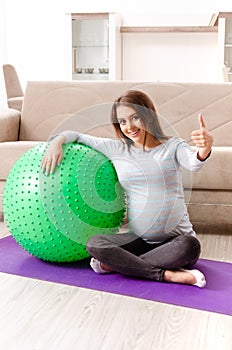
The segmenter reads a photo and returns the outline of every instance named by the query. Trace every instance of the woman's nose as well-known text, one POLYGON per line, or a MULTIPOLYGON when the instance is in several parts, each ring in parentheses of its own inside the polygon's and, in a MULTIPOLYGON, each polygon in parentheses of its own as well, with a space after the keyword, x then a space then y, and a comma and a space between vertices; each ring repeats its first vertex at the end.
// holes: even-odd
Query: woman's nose
POLYGON ((128 121, 127 123, 127 127, 130 128, 134 128, 135 125, 134 124, 132 121, 128 121))

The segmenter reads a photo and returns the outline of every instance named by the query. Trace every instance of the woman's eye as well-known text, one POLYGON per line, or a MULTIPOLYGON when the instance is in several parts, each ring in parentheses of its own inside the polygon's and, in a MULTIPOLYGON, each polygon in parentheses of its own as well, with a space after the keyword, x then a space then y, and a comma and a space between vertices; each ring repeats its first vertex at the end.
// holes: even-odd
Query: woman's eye
POLYGON ((119 123, 121 125, 126 125, 126 120, 120 120, 119 123))
POLYGON ((134 121, 136 121, 140 118, 139 117, 138 115, 134 115, 133 118, 134 121))

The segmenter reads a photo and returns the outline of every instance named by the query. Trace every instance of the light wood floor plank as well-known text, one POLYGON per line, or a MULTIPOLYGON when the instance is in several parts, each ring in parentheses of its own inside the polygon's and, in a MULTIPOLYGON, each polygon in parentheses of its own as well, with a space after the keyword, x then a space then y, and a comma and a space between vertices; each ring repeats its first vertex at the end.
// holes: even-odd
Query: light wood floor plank
POLYGON ((231 317, 214 313, 202 312, 202 311, 132 298, 51 283, 4 274, 0 274, 2 287, 0 293, 1 306, 0 311, 0 328, 1 332, 0 343, 1 349, 14 349, 17 343, 17 349, 52 349, 57 350, 62 349, 97 349, 101 350, 116 349, 142 349, 174 349, 220 349, 227 350, 231 349, 232 339, 232 322, 231 317))

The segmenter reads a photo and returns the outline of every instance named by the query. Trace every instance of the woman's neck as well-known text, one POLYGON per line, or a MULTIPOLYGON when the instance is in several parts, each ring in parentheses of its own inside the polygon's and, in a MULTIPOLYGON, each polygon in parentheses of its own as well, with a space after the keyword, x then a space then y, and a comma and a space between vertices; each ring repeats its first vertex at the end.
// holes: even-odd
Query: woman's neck
POLYGON ((145 145, 141 144, 139 144, 133 143, 134 147, 142 149, 145 149, 146 151, 154 148, 155 147, 160 145, 161 143, 160 141, 153 136, 149 134, 146 135, 146 140, 145 145))

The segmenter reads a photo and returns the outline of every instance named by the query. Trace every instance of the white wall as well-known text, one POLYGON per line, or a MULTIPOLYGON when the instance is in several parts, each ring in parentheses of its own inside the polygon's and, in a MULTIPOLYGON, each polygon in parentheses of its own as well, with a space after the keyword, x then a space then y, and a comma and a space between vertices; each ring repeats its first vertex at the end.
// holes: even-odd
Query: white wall
MULTIPOLYGON (((23 0, 19 1, 15 0, 1 0, 0 5, 0 12, 5 19, 4 37, 6 44, 6 49, 0 42, 0 60, 0 65, 7 63, 15 65, 19 77, 24 91, 27 80, 60 80, 71 79, 71 70, 69 73, 69 67, 71 67, 71 53, 69 54, 71 46, 71 21, 65 11, 65 0, 47 0, 31 1, 23 0)), ((4 87, 1 79, 0 86, 0 92, 4 87)), ((1 100, 0 105, 6 104, 6 101, 1 100)))
MULTIPOLYGON (((4 62, 6 55, 6 40, 5 29, 6 25, 5 20, 5 0, 2 0, 2 2, 0 2, 0 66, 2 62, 4 62)), ((6 103, 6 98, 5 87, 3 81, 3 73, 1 68, 0 70, 0 108, 1 108, 5 107, 6 103)))
POLYGON ((222 74, 218 62, 217 33, 160 33, 138 34, 123 34, 123 74, 122 76, 124 80, 144 81, 158 81, 181 82, 187 81, 194 82, 213 82, 222 80, 222 74))
MULTIPOLYGON (((82 2, 75 0, 35 0, 31 1, 25 0, 0 0, 0 64, 9 63, 14 65, 18 73, 23 89, 25 88, 27 80, 71 80, 72 67, 71 36, 71 22, 68 13, 75 12, 119 12, 122 16, 122 25, 207 25, 213 12, 228 11, 232 10, 231 0, 196 0, 192 2, 180 0, 163 0, 157 1, 143 0, 140 4, 132 0, 102 0, 101 2, 93 0, 86 0, 82 2)), ((123 39, 124 57, 125 63, 124 72, 124 78, 134 78, 145 79, 148 75, 148 66, 154 63, 155 68, 153 76, 155 80, 171 80, 175 79, 174 71, 180 80, 194 79, 207 79, 206 75, 214 80, 214 68, 216 56, 216 40, 211 38, 207 46, 203 34, 199 42, 192 37, 192 47, 185 50, 177 34, 175 41, 166 36, 167 44, 164 48, 158 40, 151 50, 150 45, 152 39, 148 36, 142 43, 144 51, 139 49, 140 65, 143 59, 146 66, 143 77, 137 68, 133 67, 133 59, 138 42, 131 36, 124 34, 123 39), (177 64, 182 68, 186 62, 192 67, 191 60, 198 64, 192 73, 189 69, 185 69, 185 73, 176 70, 177 64), (199 52, 199 45, 201 50, 201 58, 193 52, 199 52), (177 45, 181 52, 178 58, 177 45), (208 61, 209 55, 213 60, 208 61), (175 64, 174 70, 171 64, 175 64), (183 63, 181 60, 184 54, 183 63)), ((6 105, 2 70, 0 76, 0 106, 6 105)))

